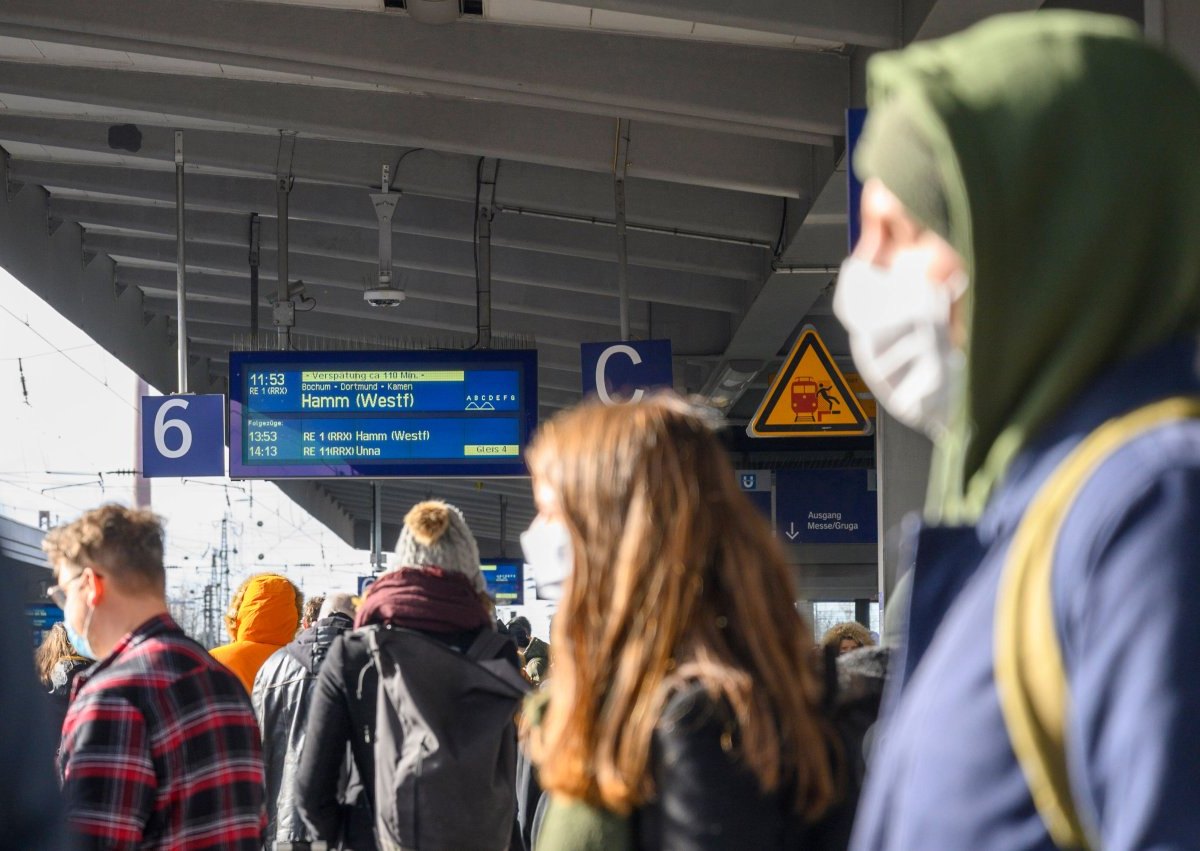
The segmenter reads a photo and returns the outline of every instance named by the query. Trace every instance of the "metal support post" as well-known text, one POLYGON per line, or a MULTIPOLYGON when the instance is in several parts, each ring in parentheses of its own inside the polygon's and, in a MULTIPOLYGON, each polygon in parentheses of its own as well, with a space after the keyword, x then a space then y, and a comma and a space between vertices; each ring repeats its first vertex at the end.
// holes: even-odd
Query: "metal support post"
POLYGON ((496 184, 499 166, 498 159, 480 159, 477 172, 476 242, 475 248, 477 303, 477 336, 474 348, 483 349, 490 348, 492 332, 492 295, 491 232, 496 206, 495 202, 496 184), (488 187, 486 196, 483 188, 488 187))
POLYGON ((383 569, 382 536, 382 484, 377 481, 372 483, 373 503, 373 516, 371 530, 372 568, 374 573, 381 573, 383 569))
POLYGON ((273 313, 273 320, 277 330, 278 346, 281 350, 290 350, 290 333, 295 324, 295 305, 291 302, 288 269, 288 209, 289 195, 293 185, 292 162, 296 137, 295 132, 281 130, 276 170, 277 216, 277 290, 273 313))
POLYGON ((178 366, 177 393, 184 394, 188 392, 188 351, 186 327, 185 235, 185 190, 183 136, 183 131, 175 131, 176 208, 177 230, 177 336, 178 366))
POLYGON ((500 557, 506 557, 507 522, 508 504, 508 498, 504 495, 500 495, 499 500, 499 518, 500 540, 500 557))
POLYGON ((477 312, 477 348, 490 349, 491 329, 491 228, 493 213, 490 207, 481 206, 478 212, 478 249, 477 312))
POLYGON ((854 599, 855 613, 855 621, 869 629, 870 627, 870 606, 871 600, 867 599, 854 599))
POLYGON ((287 351, 290 347, 290 332, 295 320, 294 306, 290 300, 288 270, 288 202, 292 181, 291 177, 278 177, 277 183, 277 287, 273 315, 273 319, 277 332, 278 348, 287 351))
POLYGON ((630 317, 627 250, 625 181, 627 172, 630 135, 630 125, 628 119, 618 119, 613 164, 616 233, 618 269, 619 321, 621 340, 626 341, 630 339, 630 317))
POLYGON ((260 301, 259 292, 260 243, 261 222, 258 213, 250 213, 249 250, 250 284, 250 328, 252 339, 256 341, 254 345, 257 346, 257 342, 259 330, 259 318, 258 314, 260 301))
POLYGON ((390 184, 390 167, 385 164, 382 168, 381 192, 370 195, 378 219, 378 251, 377 286, 384 288, 391 287, 393 283, 392 242, 392 221, 400 197, 400 193, 392 193, 389 188, 390 184))
POLYGON ((148 395, 149 389, 144 379, 139 376, 135 376, 135 396, 133 464, 134 471, 133 500, 134 508, 151 508, 151 479, 144 478, 141 459, 142 441, 142 398, 148 395))

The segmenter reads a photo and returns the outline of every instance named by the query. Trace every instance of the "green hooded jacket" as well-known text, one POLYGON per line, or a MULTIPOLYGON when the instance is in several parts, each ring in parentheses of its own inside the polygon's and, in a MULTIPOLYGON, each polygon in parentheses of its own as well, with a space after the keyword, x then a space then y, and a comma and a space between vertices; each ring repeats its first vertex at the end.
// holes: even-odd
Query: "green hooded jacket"
MULTIPOLYGON (((956 389, 950 432, 936 446, 926 514, 932 522, 974 522, 1017 453, 1108 367, 1174 338, 1196 335, 1200 321, 1200 90, 1181 64, 1145 44, 1129 20, 1092 14, 1054 11, 996 17, 957 36, 873 57, 868 68, 868 100, 875 116, 898 109, 931 150, 946 209, 949 241, 965 262, 971 285, 965 297, 968 334, 964 385, 956 389)), ((863 179, 878 174, 890 140, 871 128, 896 123, 869 119, 854 164, 863 179)))

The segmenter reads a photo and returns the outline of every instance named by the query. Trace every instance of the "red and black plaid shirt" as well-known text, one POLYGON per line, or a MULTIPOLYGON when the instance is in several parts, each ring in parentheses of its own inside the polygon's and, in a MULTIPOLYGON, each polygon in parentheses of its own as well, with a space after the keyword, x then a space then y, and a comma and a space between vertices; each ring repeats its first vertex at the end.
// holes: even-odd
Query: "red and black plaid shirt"
POLYGON ((248 697, 239 680, 180 630, 168 615, 152 618, 122 640, 108 658, 76 679, 72 703, 64 723, 60 767, 70 823, 84 848, 259 851, 265 826, 264 783, 260 736, 248 697))

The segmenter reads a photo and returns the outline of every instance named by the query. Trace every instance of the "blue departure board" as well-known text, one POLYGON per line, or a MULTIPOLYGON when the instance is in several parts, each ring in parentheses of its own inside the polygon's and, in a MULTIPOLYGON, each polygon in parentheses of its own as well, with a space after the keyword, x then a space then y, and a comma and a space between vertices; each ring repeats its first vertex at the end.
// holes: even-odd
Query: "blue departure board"
POLYGON ((497 606, 520 606, 524 604, 524 562, 520 559, 497 559, 482 559, 481 569, 486 585, 487 591, 497 606))
POLYGON ((388 352, 233 352, 230 364, 230 476, 242 478, 501 476, 527 474, 522 455, 536 425, 536 351, 480 351, 388 352))

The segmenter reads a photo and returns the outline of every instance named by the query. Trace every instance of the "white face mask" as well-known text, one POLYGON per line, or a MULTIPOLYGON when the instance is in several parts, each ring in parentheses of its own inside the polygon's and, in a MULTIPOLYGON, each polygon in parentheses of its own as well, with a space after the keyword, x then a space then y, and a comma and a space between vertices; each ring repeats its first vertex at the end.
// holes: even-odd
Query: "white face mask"
POLYGON ((951 305, 967 288, 967 277, 958 272, 948 285, 935 285, 926 275, 925 258, 912 252, 900 255, 888 270, 850 256, 842 265, 833 304, 835 314, 849 332, 852 356, 865 382, 883 406, 900 422, 925 432, 936 441, 947 429, 952 411, 952 393, 957 388, 965 363, 964 355, 951 342, 950 323, 951 305))
POLYGON ((535 583, 537 599, 558 601, 563 597, 563 585, 573 569, 573 549, 569 531, 561 521, 546 521, 535 519, 532 525, 519 536, 526 562, 530 566, 535 583))

